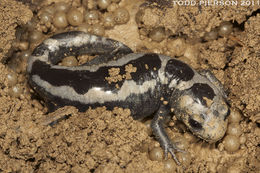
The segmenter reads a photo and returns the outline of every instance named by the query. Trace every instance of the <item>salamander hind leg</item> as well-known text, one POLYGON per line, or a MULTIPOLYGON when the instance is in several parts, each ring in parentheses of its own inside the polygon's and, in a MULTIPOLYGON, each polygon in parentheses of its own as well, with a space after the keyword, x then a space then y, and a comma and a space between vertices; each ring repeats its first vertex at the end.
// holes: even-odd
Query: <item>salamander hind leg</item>
POLYGON ((168 153, 168 151, 179 166, 180 164, 180 163, 176 157, 175 153, 174 153, 175 151, 184 152, 186 152, 180 149, 173 143, 172 142, 168 136, 164 128, 164 121, 167 114, 169 114, 169 112, 163 104, 155 114, 151 125, 153 132, 159 142, 161 146, 164 150, 165 157, 167 160, 168 153))

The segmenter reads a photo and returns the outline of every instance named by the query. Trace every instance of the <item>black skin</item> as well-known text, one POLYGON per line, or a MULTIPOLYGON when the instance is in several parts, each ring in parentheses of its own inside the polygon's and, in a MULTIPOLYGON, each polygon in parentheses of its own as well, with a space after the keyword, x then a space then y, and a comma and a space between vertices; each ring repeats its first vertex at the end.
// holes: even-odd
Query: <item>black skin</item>
MULTIPOLYGON (((36 61, 34 64, 30 75, 36 74, 40 76, 42 80, 48 81, 51 85, 56 86, 61 86, 68 85, 73 88, 79 94, 84 94, 93 87, 98 87, 105 91, 111 91, 114 93, 120 92, 120 88, 123 84, 124 80, 113 83, 107 83, 109 82, 103 79, 108 76, 108 69, 113 67, 102 67, 95 72, 83 71, 74 71, 63 69, 64 70, 51 68, 52 65, 46 63, 41 61, 36 61), (116 83, 120 87, 118 88, 116 87, 116 83)), ((120 106, 124 108, 129 108, 131 112, 134 119, 141 119, 145 117, 154 113, 159 106, 159 102, 161 95, 161 87, 160 82, 161 81, 157 80, 156 87, 153 91, 149 90, 142 94, 132 94, 122 101, 115 101, 105 102, 104 104, 100 103, 89 104, 83 103, 83 104, 77 101, 73 101, 52 95, 49 93, 44 91, 44 88, 39 87, 33 80, 29 80, 31 85, 35 88, 42 97, 46 99, 50 112, 58 108, 58 107, 62 107, 67 105, 71 105, 76 107, 82 112, 86 111, 89 107, 93 107, 105 106, 111 110, 116 106, 120 106)), ((131 74, 132 79, 141 87, 143 83, 152 79, 158 79, 157 71, 160 67, 161 61, 160 63, 158 55, 154 54, 147 54, 144 56, 128 63, 131 64, 135 67, 137 67, 137 71, 131 74), (147 63, 151 68, 151 71, 147 70, 143 70, 144 68, 137 66, 145 66, 147 63), (158 69, 156 71, 151 67, 155 67, 158 69)), ((125 66, 112 66, 115 68, 120 68, 120 72, 122 71, 124 74, 125 66)))
MULTIPOLYGON (((60 107, 68 105, 75 106, 82 112, 86 111, 90 107, 106 106, 109 109, 113 109, 113 107, 118 106, 125 108, 129 108, 134 119, 142 119, 152 114, 154 114, 151 126, 154 134, 160 143, 165 152, 165 158, 170 153, 178 164, 180 164, 174 153, 176 151, 184 152, 174 145, 170 140, 164 128, 164 119, 169 113, 170 108, 168 105, 164 105, 160 99, 162 96, 166 101, 171 97, 173 91, 169 90, 167 86, 161 84, 157 72, 161 65, 160 58, 155 54, 145 54, 144 56, 130 62, 135 68, 137 65, 137 71, 131 75, 133 80, 140 85, 144 82, 155 78, 157 81, 156 87, 154 91, 149 90, 145 93, 137 95, 136 94, 132 94, 123 101, 115 101, 102 104, 95 103, 90 105, 58 97, 44 91, 44 88, 39 87, 31 78, 33 74, 39 75, 42 79, 47 81, 56 86, 68 85, 79 90, 75 91, 82 95, 90 88, 97 85, 106 90, 116 92, 120 89, 116 89, 115 84, 108 84, 108 82, 103 80, 104 76, 108 76, 107 71, 112 67, 105 67, 95 72, 90 73, 85 71, 75 71, 51 69, 51 65, 40 61, 35 61, 29 74, 29 82, 34 89, 44 98, 49 109, 49 111, 53 111, 60 107), (86 80, 85 91, 84 88, 79 88, 82 84, 77 84, 76 78, 82 81, 86 80), (151 70, 145 70, 144 64, 148 64, 151 70), (88 82, 92 80, 92 84, 88 82)), ((52 64, 56 64, 63 59, 65 54, 68 56, 86 54, 96 54, 100 56, 86 63, 85 65, 90 65, 103 63, 130 53, 133 51, 125 45, 119 49, 115 46, 117 42, 109 39, 109 43, 104 44, 101 40, 97 43, 87 44, 82 47, 71 47, 73 48, 61 47, 57 52, 50 52, 49 56, 49 60, 52 64)), ((166 74, 169 79, 175 79, 187 81, 193 77, 194 73, 186 64, 176 60, 170 60, 166 69, 166 74)), ((46 45, 40 44, 34 51, 32 55, 37 56, 42 55, 48 49, 46 45)), ((56 39, 73 37, 82 32, 73 32, 64 33, 53 36, 52 38, 56 39)), ((119 86, 125 81, 118 82, 119 86)), ((115 66, 119 68, 123 67, 115 66)))

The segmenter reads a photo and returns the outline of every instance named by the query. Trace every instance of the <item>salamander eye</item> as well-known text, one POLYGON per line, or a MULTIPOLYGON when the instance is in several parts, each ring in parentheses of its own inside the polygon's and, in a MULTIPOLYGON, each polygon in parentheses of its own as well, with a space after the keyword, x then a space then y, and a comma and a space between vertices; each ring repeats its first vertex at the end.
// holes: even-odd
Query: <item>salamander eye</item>
POLYGON ((202 125, 197 121, 193 119, 189 118, 189 123, 191 127, 198 130, 202 129, 202 125))

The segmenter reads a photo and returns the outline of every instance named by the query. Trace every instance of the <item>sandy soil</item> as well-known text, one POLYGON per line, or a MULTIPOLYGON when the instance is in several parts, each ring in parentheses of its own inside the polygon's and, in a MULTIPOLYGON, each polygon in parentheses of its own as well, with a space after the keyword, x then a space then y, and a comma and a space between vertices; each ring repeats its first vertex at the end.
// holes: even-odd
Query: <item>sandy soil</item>
MULTIPOLYGON (((10 49, 16 37, 15 32, 17 26, 21 26, 28 22, 33 16, 32 10, 39 7, 29 6, 31 1, 18 2, 13 0, 0 0, 0 61, 0 87, 0 171, 7 172, 159 172, 164 172, 164 161, 150 161, 147 152, 142 149, 142 144, 148 144, 149 148, 158 145, 154 138, 148 135, 146 127, 142 122, 132 120, 129 111, 119 108, 109 111, 104 108, 91 109, 84 113, 80 113, 73 107, 62 108, 52 113, 48 113, 43 103, 28 86, 25 72, 17 72, 18 84, 23 91, 18 97, 10 96, 10 87, 6 77, 10 70, 6 63, 12 53, 10 49), (67 119, 62 121, 53 126, 43 125, 56 115, 72 115, 67 119)), ((148 31, 157 26, 162 26, 171 31, 175 37, 180 36, 184 37, 187 43, 183 59, 194 67, 200 69, 211 69, 228 90, 228 97, 233 109, 238 109, 242 114, 242 119, 239 124, 246 141, 241 143, 239 150, 231 153, 224 150, 222 141, 216 144, 210 144, 197 140, 190 140, 188 144, 188 150, 191 156, 191 165, 176 166, 177 172, 260 172, 260 57, 260 17, 259 13, 260 5, 245 7, 240 5, 236 6, 176 6, 169 1, 151 0, 143 14, 142 23, 138 27, 135 21, 135 15, 142 1, 132 1, 124 0, 121 5, 128 9, 130 13, 130 21, 126 24, 117 26, 113 29, 106 31, 106 36, 123 42, 135 51, 155 52, 173 56, 174 52, 168 50, 175 48, 166 44, 170 41, 166 39, 159 43, 155 42, 143 35, 139 36, 139 29, 143 28, 148 31), (220 37, 214 41, 204 42, 201 38, 205 33, 218 26, 223 21, 234 21, 240 30, 234 32, 228 37, 220 37)), ((170 126, 166 128, 173 137, 175 128, 183 128, 170 126)), ((42 5, 63 0, 46 0, 42 5)), ((177 130, 183 136, 188 136, 189 132, 177 130)))

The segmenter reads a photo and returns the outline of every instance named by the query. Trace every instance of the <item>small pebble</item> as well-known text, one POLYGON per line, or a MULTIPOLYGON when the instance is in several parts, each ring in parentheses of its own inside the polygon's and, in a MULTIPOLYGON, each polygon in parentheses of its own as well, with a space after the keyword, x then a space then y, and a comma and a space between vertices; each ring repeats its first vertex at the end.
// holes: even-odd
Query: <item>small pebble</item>
POLYGON ((97 0, 98 7, 101 9, 105 9, 111 4, 111 0, 97 0))
POLYGON ((14 87, 13 85, 10 89, 9 87, 9 92, 10 96, 15 97, 19 97, 20 96, 22 92, 22 88, 20 86, 16 85, 14 87))
POLYGON ((173 159, 169 159, 165 161, 164 162, 164 168, 165 172, 170 173, 175 172, 175 170, 177 166, 174 160, 173 159))
POLYGON ((40 13, 39 18, 41 23, 44 24, 48 23, 49 21, 51 23, 52 22, 53 14, 50 13, 46 11, 44 11, 40 13))
POLYGON ((67 13, 67 19, 69 24, 73 26, 80 26, 78 25, 82 24, 83 20, 83 15, 79 10, 75 8, 71 8, 67 13))
POLYGON ((162 161, 164 157, 163 151, 161 147, 155 147, 149 152, 149 156, 151 160, 156 161, 162 161))
POLYGON ((87 11, 84 15, 84 18, 86 22, 90 24, 97 23, 98 23, 99 19, 100 15, 99 17, 99 12, 96 10, 89 10, 91 11, 87 11))
POLYGON ((240 125, 237 123, 232 123, 228 125, 227 132, 226 133, 230 135, 233 135, 239 137, 242 133, 242 131, 240 125))
POLYGON ((236 136, 231 135, 227 135, 224 139, 223 142, 225 150, 229 152, 234 152, 238 150, 240 146, 239 138, 236 136))
POLYGON ((218 33, 217 29, 213 29, 212 31, 205 33, 204 38, 206 41, 212 41, 217 39, 218 37, 218 33))
POLYGON ((106 13, 104 16, 103 21, 104 27, 108 29, 110 29, 114 27, 115 26, 114 15, 111 13, 106 13))
POLYGON ((160 42, 164 40, 166 36, 165 31, 166 30, 162 27, 156 27, 158 28, 154 28, 149 34, 149 36, 153 41, 160 42))
POLYGON ((105 30, 103 26, 99 24, 94 24, 92 27, 92 33, 99 36, 104 36, 105 34, 105 30))
POLYGON ((241 114, 238 110, 232 109, 231 110, 230 114, 228 118, 229 123, 239 123, 240 122, 242 117, 241 118, 241 114))
POLYGON ((36 43, 40 41, 41 41, 41 40, 43 37, 43 35, 41 31, 35 30, 33 31, 29 34, 29 39, 30 43, 36 43))
POLYGON ((127 10, 124 8, 119 8, 115 10, 114 13, 114 19, 116 24, 124 24, 128 22, 130 18, 130 16, 128 10, 127 10))
POLYGON ((56 12, 54 15, 53 19, 53 23, 55 27, 60 28, 64 28, 68 26, 68 23, 67 18, 65 12, 56 12))
POLYGON ((221 23, 218 29, 219 29, 218 34, 223 37, 225 37, 229 35, 233 30, 233 26, 230 22, 226 21, 225 21, 221 23))

